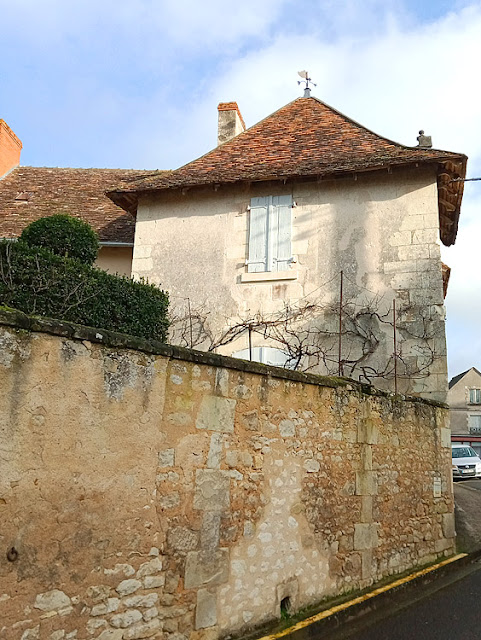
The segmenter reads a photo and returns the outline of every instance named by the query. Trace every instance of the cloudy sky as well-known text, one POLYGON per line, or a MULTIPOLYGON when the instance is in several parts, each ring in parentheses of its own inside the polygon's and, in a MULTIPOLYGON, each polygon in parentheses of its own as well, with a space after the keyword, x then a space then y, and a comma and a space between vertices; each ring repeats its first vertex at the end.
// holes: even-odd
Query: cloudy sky
MULTIPOLYGON (((468 176, 481 177, 481 2, 430 0, 249 0, 234 2, 217 0, 0 0, 1 31, 0 48, 0 115, 23 140, 23 165, 142 168, 175 168, 214 147, 216 138, 217 103, 237 100, 248 127, 299 95, 296 71, 307 68, 317 85, 313 94, 382 135, 411 146, 422 127, 438 147, 468 154, 468 176)), ((481 369, 481 271, 477 261, 481 231, 481 182, 467 183, 457 244, 444 252, 444 259, 453 269, 447 303, 450 377, 474 365, 481 369)))

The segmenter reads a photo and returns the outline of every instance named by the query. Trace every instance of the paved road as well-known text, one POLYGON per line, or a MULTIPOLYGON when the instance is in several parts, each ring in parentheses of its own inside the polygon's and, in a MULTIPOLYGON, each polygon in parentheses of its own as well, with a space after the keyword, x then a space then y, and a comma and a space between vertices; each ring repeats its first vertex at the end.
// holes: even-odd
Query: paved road
POLYGON ((397 609, 395 603, 386 605, 385 610, 367 614, 365 620, 361 619, 353 623, 345 625, 333 634, 314 636, 312 640, 376 640, 481 640, 481 561, 474 564, 444 581, 440 589, 439 583, 420 588, 415 595, 417 601, 411 604, 398 602, 397 609))
POLYGON ((471 480, 466 480, 456 481, 454 484, 455 490, 459 487, 468 487, 481 491, 481 479, 469 479, 471 480))

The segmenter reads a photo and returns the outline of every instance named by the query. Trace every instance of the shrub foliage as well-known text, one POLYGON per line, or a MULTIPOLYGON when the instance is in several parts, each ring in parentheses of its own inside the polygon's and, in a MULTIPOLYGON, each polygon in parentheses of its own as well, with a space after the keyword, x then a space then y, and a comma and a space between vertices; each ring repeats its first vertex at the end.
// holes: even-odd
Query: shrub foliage
POLYGON ((23 230, 20 239, 31 247, 41 247, 46 248, 58 255, 79 260, 85 264, 92 265, 96 259, 99 247, 98 236, 92 227, 86 222, 65 214, 57 214, 39 219, 33 222, 23 230))
POLYGON ((76 260, 55 255, 47 249, 30 247, 22 241, 14 242, 0 241, 0 304, 15 308, 27 314, 55 318, 93 327, 97 327, 145 338, 166 341, 168 325, 167 313, 168 307, 168 295, 153 285, 109 274, 99 269, 91 267, 76 260))

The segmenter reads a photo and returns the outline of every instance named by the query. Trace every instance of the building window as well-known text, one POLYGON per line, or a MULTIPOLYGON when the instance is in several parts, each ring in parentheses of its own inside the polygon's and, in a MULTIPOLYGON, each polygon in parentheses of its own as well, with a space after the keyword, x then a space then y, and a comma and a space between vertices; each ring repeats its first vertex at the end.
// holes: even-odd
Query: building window
POLYGON ((472 434, 481 434, 481 414, 477 415, 469 415, 468 419, 469 421, 469 433, 472 434))
POLYGON ((470 389, 469 392, 469 403, 472 404, 481 404, 481 389, 470 389))
MULTIPOLYGON (((264 347, 252 347, 252 361, 274 366, 281 367, 288 369, 292 368, 292 364, 289 360, 289 355, 285 352, 279 349, 272 347, 262 346, 264 347)), ((250 353, 248 348, 232 354, 232 357, 248 360, 250 359, 250 353)))
POLYGON ((270 196, 251 199, 249 229, 249 241, 247 267, 249 272, 262 272, 283 271, 288 270, 292 261, 291 246, 291 220, 292 196, 270 196))

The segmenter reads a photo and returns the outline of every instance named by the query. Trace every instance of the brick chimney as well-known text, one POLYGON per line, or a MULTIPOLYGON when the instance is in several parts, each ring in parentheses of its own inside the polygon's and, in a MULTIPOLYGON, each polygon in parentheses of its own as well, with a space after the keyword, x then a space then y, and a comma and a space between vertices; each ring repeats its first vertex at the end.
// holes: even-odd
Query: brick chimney
POLYGON ((22 147, 22 144, 20 140, 10 128, 4 120, 0 119, 0 179, 9 172, 9 171, 19 165, 20 161, 20 155, 22 147))
POLYGON ((220 103, 218 106, 218 138, 217 143, 219 145, 231 139, 246 130, 246 127, 238 106, 236 102, 229 102, 227 103, 220 103))

